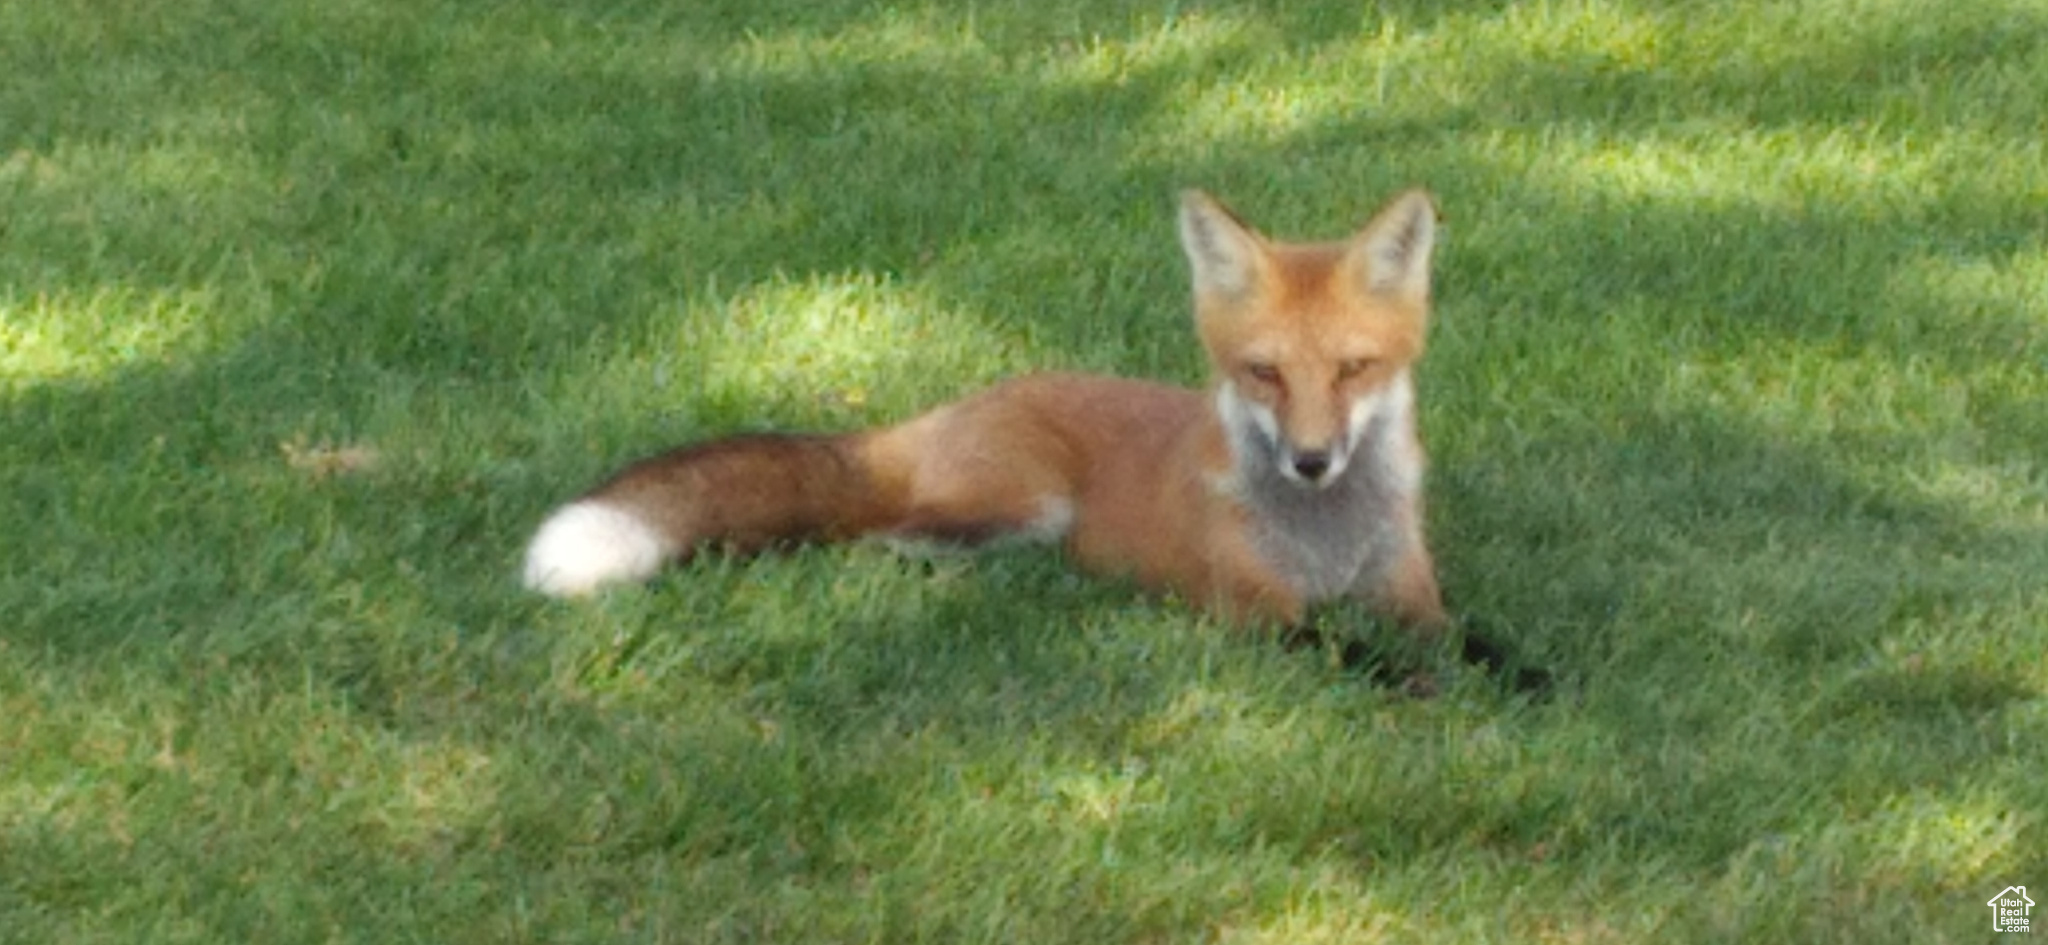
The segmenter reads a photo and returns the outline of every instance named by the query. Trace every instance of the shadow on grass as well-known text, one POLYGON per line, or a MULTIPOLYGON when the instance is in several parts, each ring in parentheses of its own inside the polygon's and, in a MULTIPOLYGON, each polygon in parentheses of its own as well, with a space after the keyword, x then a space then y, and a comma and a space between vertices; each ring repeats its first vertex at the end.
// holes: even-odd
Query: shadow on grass
MULTIPOLYGON (((1881 468, 2014 469, 2048 445, 2028 387, 1992 382, 1986 359, 2042 357, 2039 318, 2009 297, 1957 302, 1914 274, 1929 259, 2003 266, 2040 249, 2041 208, 1967 177, 1887 202, 1817 191, 1799 199, 1629 191, 1563 163, 1516 163, 1486 149, 1488 136, 1628 142, 1709 124, 1855 136, 1894 118, 1935 134, 1918 73, 1963 52, 2024 68, 2040 47, 1995 18, 1953 11, 1926 34, 1887 20, 1770 65, 1630 73, 1595 59, 1499 62, 1438 122, 1338 108, 1273 141, 1176 140, 1191 84, 1356 36, 1353 6, 1193 5, 1184 27, 1145 4, 1018 11, 978 27, 1001 38, 961 52, 930 38, 968 21, 946 4, 909 5, 878 23, 872 6, 530 11, 485 25, 427 4, 445 39, 379 45, 415 21, 294 31, 235 76, 182 67, 183 44, 136 41, 117 62, 248 107, 249 137, 194 135, 224 149, 214 188, 76 175, 93 149, 149 151, 151 139, 96 125, 80 144, 52 117, 0 151, 52 149, 55 171, 13 170, 6 290, 13 299, 228 285, 221 325, 193 348, 96 376, 17 385, 0 405, 12 462, 0 482, 39 512, 17 512, 4 561, 14 644, 87 674, 110 655, 173 672, 223 660, 335 693, 356 722, 426 739, 453 731, 615 801, 614 851, 681 851, 693 862, 776 848, 759 873, 849 875, 885 867, 888 850, 831 854, 923 792, 934 824, 988 802, 1018 815, 1063 771, 1144 792, 1131 761, 1224 784, 1208 834, 1153 823, 1152 849, 1213 863, 1261 846, 1299 862, 1337 849, 1362 875, 1472 847, 1592 865, 1614 855, 1710 878, 1751 846, 1914 790, 1961 790, 2037 755, 2001 736, 2004 711, 2042 696, 2029 672, 1970 657, 1958 636, 2011 632, 2033 612, 2048 532, 1881 468), (1168 210, 1173 189, 1198 183, 1327 234, 1357 221, 1379 195, 1418 179, 1440 189, 1455 229, 1444 264, 1442 341, 1428 371, 1441 557, 1453 595, 1574 680, 1579 699, 1474 724, 1456 710, 1304 694, 1333 729, 1396 715, 1397 733, 1374 743, 1426 766, 1408 778, 1331 757, 1330 741, 1279 737, 1264 766, 1195 773, 1204 735, 1147 743, 1192 698, 1270 700, 1273 673, 1324 689, 1334 682, 1287 660, 1066 624, 1113 623, 1122 589, 1073 591, 1045 564, 984 564, 905 617, 779 604, 693 612, 697 598, 743 598, 745 581, 693 571, 622 607, 626 651, 534 641, 536 624, 606 622, 544 615, 502 576, 532 517, 614 456, 575 457, 586 442, 643 452, 674 432, 641 415, 590 416, 588 440, 515 432, 531 378, 570 375, 661 332, 673 297, 856 272, 916 283, 948 318, 1053 361, 1196 379, 1168 210), (1726 371, 1788 350, 1974 385, 1969 402, 1862 430, 1770 412, 1683 372, 1726 371), (411 424, 451 443, 368 478, 303 484, 275 455, 292 435, 384 435, 411 424), (630 673, 711 683, 737 701, 712 735, 681 730, 630 673), (567 684, 550 674, 588 658, 589 701, 526 715, 519 695, 567 684), (1047 66, 1065 42, 1137 50, 1117 66, 1047 66), (663 779, 703 761, 688 749, 733 753, 679 804, 663 779), (1468 742, 1426 749, 1431 725, 1450 725, 1468 742), (506 53, 444 67, 438 57, 481 46, 506 53), (961 772, 956 794, 933 790, 932 770, 961 772), (520 724, 574 738, 527 746, 520 724), (1238 664, 1220 675, 1187 669, 1189 658, 1238 664)), ((507 833, 536 869, 586 841, 559 808, 531 799, 465 826, 478 849, 507 833)), ((2040 107, 2008 100, 1966 130, 2021 148, 2040 107)), ((125 108, 175 130, 211 110, 126 86, 125 108)), ((1415 30, 1509 6, 1471 3, 1402 7, 1415 30)), ((1231 718, 1271 736, 1291 706, 1259 705, 1231 718)), ((83 109, 85 84, 40 106, 50 116, 83 109)), ((799 556, 816 581, 845 560, 831 552, 799 556)), ((806 393, 758 389, 778 405, 806 393)))

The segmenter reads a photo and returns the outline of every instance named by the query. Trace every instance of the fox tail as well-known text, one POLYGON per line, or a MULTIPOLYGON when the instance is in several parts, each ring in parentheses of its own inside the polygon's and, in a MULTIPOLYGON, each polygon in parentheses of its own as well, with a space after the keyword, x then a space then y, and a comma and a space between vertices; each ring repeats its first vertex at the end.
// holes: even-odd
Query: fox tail
POLYGON ((528 588, 556 597, 583 596, 608 585, 641 581, 708 545, 743 555, 786 543, 847 538, 882 527, 903 516, 904 492, 880 480, 866 454, 864 435, 759 434, 733 437, 682 448, 635 462, 583 496, 557 509, 543 522, 527 550, 522 578, 528 588))

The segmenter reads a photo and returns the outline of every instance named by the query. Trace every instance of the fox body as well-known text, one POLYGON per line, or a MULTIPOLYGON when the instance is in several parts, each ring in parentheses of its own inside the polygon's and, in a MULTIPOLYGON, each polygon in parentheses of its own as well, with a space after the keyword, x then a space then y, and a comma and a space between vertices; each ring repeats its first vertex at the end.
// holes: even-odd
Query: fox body
POLYGON ((1408 625, 1431 629, 1445 618, 1423 531, 1423 454, 1417 435, 1411 367, 1423 353, 1436 213, 1426 193, 1400 194, 1348 241, 1283 244, 1263 237, 1214 200, 1194 191, 1183 196, 1178 229, 1193 274, 1195 322, 1216 379, 1208 392, 1088 374, 1047 374, 1018 377, 893 426, 835 435, 744 435, 688 446, 632 464, 547 518, 527 550, 526 585, 554 596, 582 595, 614 583, 642 580, 707 545, 745 553, 792 541, 843 539, 866 535, 975 543, 1008 536, 1062 543, 1084 569, 1127 576, 1242 622, 1298 623, 1314 602, 1351 596, 1408 625))

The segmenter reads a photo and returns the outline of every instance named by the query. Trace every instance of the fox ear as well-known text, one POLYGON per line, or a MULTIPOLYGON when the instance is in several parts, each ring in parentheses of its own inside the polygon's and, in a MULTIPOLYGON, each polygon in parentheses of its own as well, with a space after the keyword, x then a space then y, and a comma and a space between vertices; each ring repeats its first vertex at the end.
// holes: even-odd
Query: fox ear
POLYGON ((1396 197, 1369 222, 1352 240, 1350 258, 1367 290, 1375 294, 1418 303, 1426 301, 1429 295, 1431 258, 1436 238, 1437 213, 1434 202, 1426 191, 1411 190, 1396 197))
POLYGON ((1183 248, 1189 260, 1197 294, 1242 295, 1256 284, 1262 239, 1218 201, 1201 191, 1189 190, 1182 193, 1178 225, 1183 248))

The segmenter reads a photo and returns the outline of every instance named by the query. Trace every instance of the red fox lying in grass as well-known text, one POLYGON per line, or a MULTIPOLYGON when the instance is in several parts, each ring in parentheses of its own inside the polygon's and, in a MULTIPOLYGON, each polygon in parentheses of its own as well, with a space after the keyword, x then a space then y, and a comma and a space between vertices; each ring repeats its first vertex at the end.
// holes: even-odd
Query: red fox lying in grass
MULTIPOLYGON (((1423 452, 1418 438, 1411 368, 1423 353, 1437 217, 1429 195, 1415 190, 1396 197, 1354 236, 1339 243, 1272 242, 1204 193, 1183 196, 1179 233, 1193 275, 1195 324, 1217 379, 1207 393, 1147 382, 1073 373, 1019 377, 893 426, 836 435, 734 435, 635 462, 546 519, 527 552, 523 580, 543 594, 572 596, 647 577, 708 545, 744 554, 794 540, 837 540, 867 535, 973 543, 1009 536, 1061 543, 1081 566, 1172 592, 1239 623, 1301 626, 1310 604, 1348 596, 1428 636, 1448 624, 1423 527, 1423 452)), ((1499 664, 1490 646, 1467 635, 1466 657, 1499 664)))

